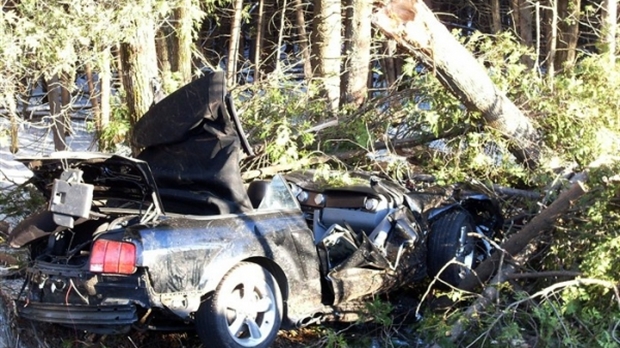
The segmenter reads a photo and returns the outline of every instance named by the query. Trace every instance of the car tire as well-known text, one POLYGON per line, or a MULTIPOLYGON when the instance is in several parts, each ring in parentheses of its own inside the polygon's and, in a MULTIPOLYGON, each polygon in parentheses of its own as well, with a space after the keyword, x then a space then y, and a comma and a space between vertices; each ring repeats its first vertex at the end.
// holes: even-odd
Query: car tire
POLYGON ((457 209, 448 212, 441 216, 431 224, 431 231, 428 238, 428 250, 427 259, 428 275, 434 278, 438 277, 443 285, 446 283, 453 286, 457 286, 460 282, 471 270, 475 265, 476 256, 476 238, 467 234, 475 231, 475 226, 471 216, 466 211, 457 209), (448 265, 453 259, 458 262, 448 265))
POLYGON ((196 314, 196 327, 197 333, 205 347, 246 347, 256 348, 269 347, 275 340, 282 321, 282 296, 277 281, 271 273, 259 265, 247 262, 242 262, 229 271, 224 277, 213 294, 203 301, 196 314))

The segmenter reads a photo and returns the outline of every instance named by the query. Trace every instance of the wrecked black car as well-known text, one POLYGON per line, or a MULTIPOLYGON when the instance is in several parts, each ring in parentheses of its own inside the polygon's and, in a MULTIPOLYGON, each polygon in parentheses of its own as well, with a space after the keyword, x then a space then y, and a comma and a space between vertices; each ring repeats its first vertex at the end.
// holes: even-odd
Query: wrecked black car
POLYGON ((24 219, 11 233, 9 242, 15 248, 30 247, 31 258, 23 289, 15 301, 19 316, 36 321, 51 322, 103 334, 124 333, 131 329, 184 330, 193 327, 206 346, 227 347, 268 347, 275 339, 279 328, 292 328, 329 320, 356 320, 355 309, 367 296, 387 292, 428 276, 438 276, 445 284, 456 285, 469 270, 493 251, 488 242, 502 219, 495 203, 485 196, 467 196, 436 209, 425 208, 423 196, 385 178, 367 173, 351 173, 352 181, 336 183, 320 179, 313 171, 296 172, 243 184, 239 167, 240 151, 251 153, 221 73, 210 73, 175 92, 154 106, 136 125, 131 142, 143 150, 136 158, 94 153, 66 153, 48 157, 20 159, 33 171, 32 181, 50 201, 46 208, 24 219))

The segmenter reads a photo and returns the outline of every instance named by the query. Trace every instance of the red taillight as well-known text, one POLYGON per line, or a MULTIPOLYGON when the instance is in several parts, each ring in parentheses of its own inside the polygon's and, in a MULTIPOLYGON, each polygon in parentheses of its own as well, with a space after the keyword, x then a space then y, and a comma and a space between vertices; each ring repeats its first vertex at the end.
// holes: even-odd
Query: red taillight
POLYGON ((121 274, 131 274, 135 272, 136 268, 135 264, 136 260, 136 249, 135 245, 131 243, 106 240, 101 239, 94 242, 92 249, 90 260, 90 271, 93 272, 114 273, 121 274))

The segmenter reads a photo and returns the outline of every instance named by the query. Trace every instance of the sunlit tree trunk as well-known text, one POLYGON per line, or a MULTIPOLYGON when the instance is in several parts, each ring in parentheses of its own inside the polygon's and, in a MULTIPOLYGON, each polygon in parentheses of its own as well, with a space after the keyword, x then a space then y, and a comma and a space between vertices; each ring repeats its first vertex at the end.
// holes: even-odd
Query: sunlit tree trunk
POLYGON ((48 96, 50 115, 53 119, 53 123, 52 127, 54 147, 55 151, 62 151, 66 150, 65 133, 65 124, 62 115, 61 91, 60 78, 56 73, 47 81, 48 91, 48 96))
POLYGON ((555 68, 556 70, 555 62, 557 50, 557 43, 558 21, 558 15, 557 0, 549 0, 549 10, 548 10, 550 18, 547 32, 549 36, 548 37, 548 52, 546 60, 547 60, 547 69, 546 76, 550 86, 553 87, 553 80, 555 76, 555 68))
POLYGON ((100 91, 100 125, 102 130, 109 125, 111 114, 111 107, 110 103, 111 93, 112 73, 111 68, 111 53, 109 48, 103 48, 101 57, 99 77, 100 91))
POLYGON ((313 78, 319 80, 324 96, 327 98, 329 107, 331 112, 336 112, 339 106, 340 90, 341 37, 341 4, 339 0, 319 0, 315 2, 312 37, 311 37, 313 56, 312 55, 313 78))
POLYGON ((89 99, 91 106, 92 114, 94 115, 95 123, 95 132, 98 140, 101 136, 102 132, 101 111, 100 104, 98 99, 99 95, 96 84, 94 78, 92 69, 91 65, 88 61, 85 65, 85 70, 89 91, 89 99))
POLYGON ((191 55, 192 41, 192 28, 193 24, 190 12, 193 9, 191 0, 179 0, 172 14, 174 33, 170 38, 174 43, 174 50, 171 56, 171 66, 173 71, 177 73, 180 80, 181 86, 191 81, 192 73, 192 59, 191 55))
MULTIPOLYGON (((10 152, 14 154, 19 151, 19 118, 17 114, 17 107, 16 103, 15 98, 9 97, 5 99, 7 105, 7 110, 9 114, 10 122, 10 127, 9 131, 10 139, 10 152)), ((4 91, 5 95, 10 96, 15 95, 15 93, 11 93, 8 91, 4 91)))
POLYGON ((157 59, 157 63, 160 75, 162 76, 162 80, 163 86, 166 92, 170 92, 174 89, 172 81, 172 67, 170 61, 170 52, 168 45, 168 41, 167 36, 172 35, 170 29, 168 25, 164 23, 156 32, 155 41, 156 47, 157 59))
POLYGON ((276 47, 277 47, 276 52, 277 52, 276 63, 276 71, 281 71, 281 64, 280 53, 283 47, 283 44, 285 28, 286 12, 287 8, 288 0, 283 0, 283 2, 280 11, 280 18, 278 34, 278 39, 276 47))
POLYGON ((367 80, 369 72, 371 41, 371 23, 368 19, 372 14, 372 2, 368 1, 352 0, 346 0, 345 36, 344 47, 345 55, 344 66, 344 70, 342 78, 342 104, 351 104, 357 107, 363 104, 367 96, 367 80))
POLYGON ((129 110, 130 123, 132 127, 142 115, 149 109, 153 102, 154 97, 153 86, 158 77, 157 70, 157 64, 154 33, 155 31, 153 20, 148 18, 142 18, 136 22, 136 28, 126 42, 121 43, 120 48, 120 54, 122 66, 122 81, 125 93, 127 105, 129 110))
POLYGON ((581 0, 557 0, 558 21, 557 43, 555 61, 555 67, 560 69, 571 66, 575 63, 577 46, 579 34, 579 23, 581 0))
POLYGON ((393 0, 384 5, 377 6, 372 21, 386 36, 391 37, 435 74, 441 83, 467 107, 481 112, 488 125, 498 130, 511 140, 514 145, 511 151, 520 161, 534 166, 539 159, 538 136, 530 120, 493 83, 484 68, 468 50, 463 46, 458 41, 435 16, 421 0, 393 0))
POLYGON ((62 111, 61 114, 61 119, 64 124, 65 136, 70 135, 72 131, 71 122, 71 107, 72 109, 71 100, 71 90, 73 85, 74 77, 73 72, 63 72, 61 75, 61 106, 62 111))
POLYGON ((603 17, 602 26, 603 35, 601 39, 603 48, 603 52, 608 55, 610 64, 615 64, 616 56, 616 44, 617 24, 617 20, 618 0, 605 0, 604 5, 603 17))
POLYGON ((255 31, 256 29, 256 35, 254 41, 252 58, 254 59, 254 79, 257 83, 261 78, 261 69, 262 57, 261 53, 263 48, 265 28, 264 7, 265 0, 260 0, 258 5, 255 22, 256 24, 255 31))
POLYGON ((227 85, 229 89, 234 87, 236 83, 237 65, 239 54, 239 45, 241 30, 241 24, 243 5, 243 0, 235 0, 233 3, 234 16, 231 25, 230 38, 228 52, 228 57, 226 67, 227 75, 226 73, 227 85))

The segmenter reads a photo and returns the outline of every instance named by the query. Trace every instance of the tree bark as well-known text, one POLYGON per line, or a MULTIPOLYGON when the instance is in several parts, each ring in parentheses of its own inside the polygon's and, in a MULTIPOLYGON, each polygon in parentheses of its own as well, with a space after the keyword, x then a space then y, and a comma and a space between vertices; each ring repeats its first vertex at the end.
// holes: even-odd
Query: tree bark
POLYGON ((121 43, 120 48, 120 54, 123 73, 122 80, 126 98, 127 105, 129 110, 130 124, 132 127, 142 115, 148 111, 154 99, 153 84, 158 79, 154 31, 155 33, 153 20, 148 18, 142 18, 136 23, 136 27, 128 41, 121 43))
POLYGON ((101 137, 102 131, 101 113, 97 90, 93 75, 92 70, 91 64, 87 62, 85 65, 85 69, 89 91, 89 98, 91 105, 91 109, 94 116, 95 122, 95 128, 96 138, 98 139, 101 137))
MULTIPOLYGON (((10 139, 10 152, 14 154, 19 151, 19 119, 17 113, 17 107, 16 103, 15 98, 8 97, 10 98, 6 98, 7 107, 9 115, 10 121, 10 127, 9 131, 10 139)), ((14 95, 14 93, 7 93, 6 96, 14 95)))
POLYGON ((48 97, 50 113, 53 120, 53 127, 52 125, 54 147, 55 151, 63 151, 67 148, 65 140, 65 124, 62 118, 61 89, 59 76, 55 73, 49 80, 47 84, 48 88, 48 97))
POLYGON ((319 80, 323 94, 327 98, 329 111, 333 113, 337 112, 339 104, 340 92, 341 35, 341 2, 338 0, 320 0, 315 2, 312 37, 311 42, 312 42, 313 60, 312 64, 313 72, 313 77, 319 80))
POLYGON ((103 48, 101 57, 99 77, 100 95, 100 114, 101 130, 108 126, 110 120, 111 108, 110 104, 112 72, 111 69, 111 53, 109 48, 103 48))
POLYGON ((72 134, 71 118, 70 114, 71 108, 71 91, 74 79, 74 72, 64 72, 60 75, 61 77, 61 106, 61 119, 64 124, 65 137, 72 134))
POLYGON ((172 70, 178 74, 180 80, 180 84, 183 85, 190 82, 192 77, 192 58, 191 54, 192 40, 192 29, 193 23, 190 14, 192 7, 191 0, 179 0, 172 13, 174 33, 171 38, 174 42, 175 51, 171 58, 171 62, 172 70))
POLYGON ((444 25, 440 23, 424 2, 417 0, 392 0, 386 5, 377 5, 372 22, 389 37, 394 39, 411 54, 435 73, 440 82, 469 108, 480 111, 489 126, 501 132, 514 143, 511 151, 519 161, 534 167, 539 160, 538 135, 531 122, 493 83, 485 70, 468 50, 460 44, 444 25))
POLYGON ((570 67, 575 63, 577 46, 579 35, 579 23, 581 0, 557 0, 558 8, 557 7, 559 23, 558 24, 557 43, 555 61, 555 67, 562 69, 570 67))
POLYGON ((288 2, 288 0, 283 0, 283 2, 280 11, 280 21, 278 33, 278 39, 276 47, 277 47, 276 52, 276 71, 281 73, 281 65, 282 63, 280 57, 280 53, 282 49, 283 45, 285 27, 286 13, 288 2))
POLYGON ((555 75, 555 61, 557 49, 557 42, 558 20, 558 13, 557 2, 560 0, 548 0, 549 7, 550 17, 547 31, 549 36, 548 38, 547 71, 546 76, 550 87, 553 88, 553 82, 555 75))
POLYGON ((506 241, 502 245, 502 249, 509 255, 505 255, 499 250, 494 253, 477 267, 475 271, 470 273, 463 279, 459 285, 460 288, 466 291, 472 291, 480 285, 485 283, 499 267, 500 261, 503 257, 512 257, 520 252, 537 236, 542 232, 550 229, 558 218, 570 208, 574 202, 587 192, 580 181, 576 181, 569 189, 565 191, 548 207, 535 217, 518 232, 514 234, 506 241))
MULTIPOLYGON (((526 0, 510 0, 512 18, 513 20, 514 30, 522 45, 529 47, 533 47, 534 45, 533 34, 534 26, 532 5, 526 0)), ((524 56, 521 60, 521 62, 531 68, 534 67, 535 60, 528 56, 524 56)))
POLYGON ((396 65, 394 56, 396 53, 396 41, 389 39, 382 41, 381 45, 383 49, 382 60, 381 58, 382 64, 381 64, 383 72, 385 84, 387 89, 390 90, 394 88, 398 77, 397 74, 396 65))
POLYGON ((165 92, 170 92, 174 89, 171 84, 172 70, 172 66, 170 60, 170 54, 168 44, 167 36, 172 35, 168 24, 166 23, 159 28, 157 30, 155 34, 155 41, 157 57, 157 63, 160 75, 162 76, 162 81, 164 88, 165 92))
POLYGON ((602 27, 603 35, 601 39, 603 48, 603 52, 608 55, 610 65, 611 64, 615 64, 616 56, 616 42, 617 22, 617 18, 618 0, 605 0, 604 5, 604 13, 602 21, 602 27))
POLYGON ((256 82, 260 81, 261 77, 261 70, 262 56, 261 54, 263 46, 265 29, 264 6, 265 0, 259 0, 258 8, 256 16, 256 35, 253 49, 254 49, 253 55, 254 63, 254 81, 256 82))
POLYGON ((371 23, 367 20, 372 14, 372 3, 367 1, 346 0, 345 37, 344 47, 345 55, 344 70, 341 82, 342 84, 342 104, 348 104, 354 107, 359 107, 365 102, 367 95, 367 82, 370 64, 371 32, 371 23))
POLYGON ((301 0, 294 0, 295 11, 296 17, 296 26, 298 39, 297 40, 301 54, 301 57, 303 61, 304 71, 304 77, 306 81, 310 80, 312 76, 311 54, 309 46, 308 35, 306 29, 306 22, 305 15, 306 11, 305 7, 308 5, 301 0))
POLYGON ((226 73, 227 82, 227 86, 230 90, 236 85, 237 65, 239 53, 239 47, 241 28, 241 22, 243 6, 243 0, 235 0, 233 3, 234 17, 231 26, 228 57, 226 67, 227 75, 226 73))
POLYGON ((502 28, 501 19, 501 12, 500 1, 498 0, 491 0, 490 4, 491 18, 491 28, 492 34, 496 34, 500 32, 502 28))

